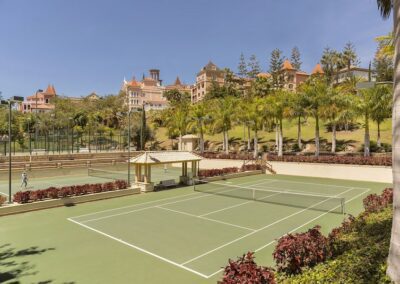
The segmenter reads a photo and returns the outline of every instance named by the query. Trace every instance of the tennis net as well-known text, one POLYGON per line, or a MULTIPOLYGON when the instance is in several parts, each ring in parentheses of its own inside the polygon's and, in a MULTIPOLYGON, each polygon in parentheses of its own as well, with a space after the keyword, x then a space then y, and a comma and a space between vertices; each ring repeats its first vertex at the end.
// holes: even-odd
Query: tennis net
POLYGON ((195 191, 205 193, 250 200, 274 204, 282 205, 326 212, 345 213, 345 198, 337 196, 331 196, 307 193, 301 193, 292 191, 261 189, 221 183, 215 182, 209 182, 195 179, 193 183, 195 191))
POLYGON ((101 178, 115 180, 128 180, 128 176, 127 173, 123 172, 109 171, 100 169, 90 168, 88 170, 88 176, 96 177, 101 178))

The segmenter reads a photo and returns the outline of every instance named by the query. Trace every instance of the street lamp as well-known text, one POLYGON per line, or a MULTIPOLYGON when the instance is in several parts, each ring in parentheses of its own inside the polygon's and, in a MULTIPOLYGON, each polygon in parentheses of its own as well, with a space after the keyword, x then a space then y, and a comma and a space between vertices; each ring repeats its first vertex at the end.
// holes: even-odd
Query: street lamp
POLYGON ((42 93, 44 91, 40 89, 38 89, 35 94, 35 109, 36 117, 35 126, 35 141, 34 145, 35 149, 38 149, 37 145, 38 133, 38 101, 38 93, 42 93))
POLYGON ((17 102, 21 102, 25 99, 24 98, 19 96, 14 96, 7 100, 2 100, 0 101, 0 105, 7 105, 8 103, 9 109, 9 120, 8 131, 9 154, 9 203, 12 203, 12 167, 11 150, 12 132, 11 132, 12 112, 12 107, 13 103, 17 102))

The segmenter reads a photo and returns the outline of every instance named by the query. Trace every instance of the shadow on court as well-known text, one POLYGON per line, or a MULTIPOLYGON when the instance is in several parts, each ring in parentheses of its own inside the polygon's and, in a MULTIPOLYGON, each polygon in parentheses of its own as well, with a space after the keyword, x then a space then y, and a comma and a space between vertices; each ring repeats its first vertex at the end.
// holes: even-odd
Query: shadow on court
MULTIPOLYGON (((26 260, 25 257, 34 255, 39 256, 49 251, 56 250, 53 248, 46 248, 42 249, 36 246, 32 246, 28 248, 24 249, 18 249, 11 246, 11 244, 5 244, 0 246, 0 265, 1 269, 0 274, 0 283, 23 283, 20 278, 32 275, 36 275, 40 272, 35 270, 35 265, 26 260)), ((42 284, 49 283, 55 283, 55 280, 45 280, 36 282, 42 284)), ((64 284, 71 284, 76 283, 72 281, 70 282, 64 282, 64 284)))

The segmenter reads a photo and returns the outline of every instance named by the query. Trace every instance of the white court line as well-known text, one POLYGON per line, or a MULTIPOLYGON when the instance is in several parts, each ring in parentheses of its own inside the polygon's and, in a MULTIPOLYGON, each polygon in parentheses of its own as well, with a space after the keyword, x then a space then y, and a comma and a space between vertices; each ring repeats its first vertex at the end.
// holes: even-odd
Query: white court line
MULTIPOLYGON (((303 227, 316 220, 328 214, 339 207, 341 206, 337 206, 328 211, 323 213, 316 217, 297 227, 289 232, 288 234, 292 233, 303 227)), ((345 202, 346 203, 350 202, 355 199, 363 195, 371 190, 372 189, 368 189, 357 195, 345 202)), ((256 249, 254 252, 257 252, 271 245, 277 241, 275 240, 272 241, 256 249)), ((219 270, 211 274, 207 275, 209 279, 210 278, 224 270, 222 269, 219 270)))
MULTIPOLYGON (((114 217, 128 214, 147 209, 153 208, 157 206, 162 206, 167 205, 174 204, 191 200, 208 197, 215 195, 206 194, 202 194, 200 193, 193 197, 184 199, 171 202, 167 203, 159 204, 153 206, 142 208, 138 210, 132 210, 128 211, 105 216, 88 220, 82 221, 83 222, 90 222, 105 219, 114 217)), ((228 189, 230 190, 223 191, 220 193, 231 191, 235 189, 228 189)), ((155 202, 157 201, 150 201, 152 202, 148 202, 148 203, 155 202)), ((187 195, 192 195, 196 193, 191 193, 193 194, 189 194, 187 195)), ((94 215, 92 214, 85 214, 88 215, 94 215)), ((136 204, 137 207, 140 204, 136 204)), ((73 218, 78 218, 76 217, 70 217, 73 218)), ((131 206, 129 207, 133 207, 135 206, 131 206)), ((263 183, 258 183, 261 184, 263 183)), ((160 201, 162 200, 157 200, 160 201)), ((140 203, 143 204, 145 203, 140 203)), ((83 216, 85 215, 80 215, 83 216)))
POLYGON ((0 194, 8 197, 9 195, 5 193, 1 192, 0 193, 0 194))
POLYGON ((260 200, 276 195, 281 194, 279 193, 274 193, 276 194, 269 195, 265 197, 256 200, 252 200, 241 203, 231 206, 223 208, 218 210, 212 211, 202 215, 199 216, 202 217, 216 213, 230 209, 244 205, 249 203, 256 202, 259 200, 260 200))
POLYGON ((123 244, 147 254, 152 256, 163 261, 178 267, 193 273, 207 279, 207 275, 201 273, 197 271, 184 266, 180 264, 153 253, 146 250, 137 246, 131 244, 127 242, 107 234, 103 232, 76 221, 70 218, 66 219, 85 228, 93 231, 107 237, 123 244))
POLYGON ((153 208, 157 208, 173 212, 180 214, 205 220, 222 224, 243 229, 250 231, 255 231, 255 229, 250 228, 226 222, 213 219, 200 216, 196 215, 181 211, 174 210, 169 208, 165 208, 160 206, 156 206, 153 208))
POLYGON ((229 245, 245 238, 265 229, 281 222, 287 219, 299 214, 316 206, 332 198, 328 198, 324 200, 306 208, 299 211, 297 211, 276 221, 258 229, 241 237, 238 238, 227 243, 202 254, 183 263, 181 264, 183 265, 187 264, 202 257, 221 249, 229 245))
MULTIPOLYGON (((115 208, 104 210, 98 211, 91 213, 76 216, 70 217, 73 218, 78 218, 86 216, 95 215, 95 214, 107 212, 112 211, 129 208, 140 206, 142 205, 154 203, 167 200, 180 198, 182 197, 196 195, 203 195, 199 192, 193 192, 195 193, 186 194, 178 196, 169 197, 161 199, 154 200, 136 204, 115 208)), ((248 182, 241 183, 238 185, 244 185, 255 181, 250 181, 248 182)))

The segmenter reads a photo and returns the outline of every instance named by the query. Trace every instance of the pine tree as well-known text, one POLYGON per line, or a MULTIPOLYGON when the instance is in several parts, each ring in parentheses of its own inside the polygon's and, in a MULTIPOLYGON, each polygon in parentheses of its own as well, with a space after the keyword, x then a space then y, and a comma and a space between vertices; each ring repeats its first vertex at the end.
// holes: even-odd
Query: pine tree
POLYGON ((301 55, 299 50, 297 46, 294 46, 291 52, 291 60, 290 60, 292 65, 295 69, 300 70, 301 68, 302 63, 301 60, 301 55))
POLYGON ((282 51, 278 49, 274 49, 271 54, 270 62, 269 66, 269 70, 272 76, 273 80, 273 83, 276 87, 279 83, 279 72, 281 69, 284 61, 284 57, 282 55, 282 51))
POLYGON ((238 66, 238 75, 243 78, 248 76, 247 64, 246 63, 245 58, 243 53, 241 53, 238 66))
POLYGON ((254 54, 250 56, 248 64, 248 77, 252 78, 256 78, 257 74, 259 74, 261 71, 260 63, 259 62, 254 54))
POLYGON ((352 65, 357 66, 361 63, 360 62, 357 55, 354 44, 351 42, 347 42, 342 52, 344 63, 348 70, 349 70, 352 65))
POLYGON ((391 57, 381 55, 381 50, 383 45, 384 44, 380 43, 373 62, 373 68, 375 71, 376 79, 378 82, 387 81, 392 81, 394 73, 393 60, 391 57))

